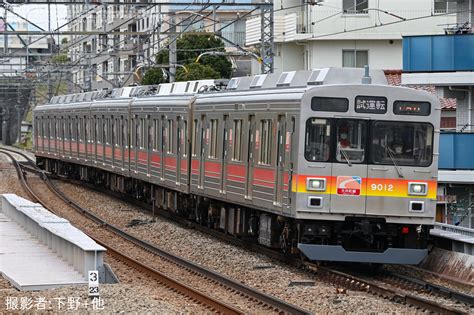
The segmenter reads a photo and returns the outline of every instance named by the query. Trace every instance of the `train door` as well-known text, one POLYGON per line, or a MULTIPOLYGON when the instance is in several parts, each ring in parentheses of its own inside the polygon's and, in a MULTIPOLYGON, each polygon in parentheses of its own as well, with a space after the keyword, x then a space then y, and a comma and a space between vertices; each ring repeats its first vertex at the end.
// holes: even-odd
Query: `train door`
POLYGON ((335 154, 332 166, 332 176, 336 185, 331 185, 331 203, 330 212, 335 213, 365 213, 366 200, 365 196, 367 180, 367 165, 366 161, 367 157, 367 138, 368 120, 360 119, 354 119, 338 118, 334 120, 333 141, 335 154))
POLYGON ((135 173, 138 173, 139 169, 139 155, 140 135, 140 127, 139 123, 140 119, 137 114, 136 116, 135 114, 132 124, 133 132, 133 138, 132 142, 133 148, 133 157, 135 169, 134 168, 135 173))
POLYGON ((228 124, 229 122, 228 115, 224 115, 223 120, 223 135, 222 139, 223 145, 222 144, 221 166, 221 185, 220 192, 224 194, 226 193, 226 186, 227 168, 228 142, 229 132, 229 128, 228 124))
POLYGON ((161 176, 161 180, 164 181, 165 179, 165 160, 166 142, 167 140, 165 135, 166 133, 166 118, 163 114, 163 116, 161 116, 161 154, 160 165, 161 169, 160 172, 161 176))
POLYGON ((282 198, 283 212, 287 213, 291 212, 290 203, 291 205, 291 199, 293 175, 293 164, 296 157, 294 156, 293 143, 296 125, 296 118, 293 116, 287 120, 286 131, 284 135, 285 136, 284 149, 286 158, 283 165, 283 187, 282 198))
MULTIPOLYGON (((181 116, 177 116, 177 122, 176 120, 177 130, 177 134, 175 142, 176 144, 176 181, 175 179, 176 184, 180 184, 181 168, 181 158, 182 146, 181 139, 183 131, 182 128, 182 121, 181 116)), ((174 131, 169 131, 172 132, 174 131)))
POLYGON ((200 149, 199 168, 199 185, 198 187, 202 189, 204 186, 205 160, 205 156, 206 148, 208 141, 207 124, 205 115, 203 115, 202 114, 200 123, 201 127, 201 140, 200 138, 201 145, 200 149))
POLYGON ((182 128, 180 140, 181 148, 180 154, 177 159, 180 159, 180 170, 181 174, 178 180, 182 185, 188 185, 188 172, 190 176, 189 159, 188 161, 189 151, 189 140, 188 142, 189 134, 188 120, 183 116, 182 124, 182 128))
POLYGON ((254 161, 255 139, 255 115, 249 115, 247 123, 248 130, 247 149, 247 157, 246 162, 247 166, 246 173, 246 194, 245 199, 252 199, 253 181, 253 171, 254 161))
POLYGON ((153 151, 154 137, 154 126, 153 121, 151 117, 151 115, 147 115, 147 131, 148 129, 147 136, 148 134, 147 143, 147 171, 148 176, 151 176, 151 167, 153 151))
POLYGON ((275 182, 274 201, 274 205, 280 207, 282 206, 283 188, 283 182, 285 170, 285 157, 286 123, 286 115, 278 115, 277 123, 276 156, 277 158, 275 166, 275 182))

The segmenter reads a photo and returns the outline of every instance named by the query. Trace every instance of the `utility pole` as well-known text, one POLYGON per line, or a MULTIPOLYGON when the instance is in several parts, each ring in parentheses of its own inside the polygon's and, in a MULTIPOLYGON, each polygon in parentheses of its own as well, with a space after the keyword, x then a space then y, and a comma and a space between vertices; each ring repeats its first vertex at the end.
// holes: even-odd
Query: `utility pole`
POLYGON ((268 5, 270 4, 269 0, 265 0, 265 5, 261 7, 261 47, 260 51, 262 60, 261 69, 262 74, 273 73, 274 69, 274 40, 273 19, 274 15, 273 10, 273 6, 268 5))
MULTIPOLYGON (((51 69, 52 65, 49 65, 48 74, 48 78, 47 82, 48 88, 48 101, 52 98, 53 94, 52 80, 51 75, 51 69)), ((51 33, 51 11, 50 4, 48 4, 48 31, 51 33)), ((53 51, 53 47, 54 39, 52 34, 51 34, 49 40, 49 46, 50 54, 52 57, 53 51)))
MULTIPOLYGON (((176 43, 177 41, 177 36, 175 36, 169 45, 169 72, 170 76, 169 81, 171 83, 175 82, 176 77, 177 51, 176 53, 177 47, 176 43)), ((173 35, 176 31, 175 17, 174 14, 170 15, 170 31, 173 35)))

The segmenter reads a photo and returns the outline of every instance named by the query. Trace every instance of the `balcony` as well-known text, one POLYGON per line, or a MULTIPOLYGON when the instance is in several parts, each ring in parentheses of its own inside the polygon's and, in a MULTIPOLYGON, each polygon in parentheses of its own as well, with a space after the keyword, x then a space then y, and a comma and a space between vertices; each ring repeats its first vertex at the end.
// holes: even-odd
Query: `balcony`
POLYGON ((441 35, 419 36, 411 36, 403 37, 403 72, 434 72, 457 71, 474 71, 474 38, 474 34, 463 34, 459 35, 441 35))
POLYGON ((440 140, 439 169, 448 170, 474 170, 474 133, 441 133, 440 140))

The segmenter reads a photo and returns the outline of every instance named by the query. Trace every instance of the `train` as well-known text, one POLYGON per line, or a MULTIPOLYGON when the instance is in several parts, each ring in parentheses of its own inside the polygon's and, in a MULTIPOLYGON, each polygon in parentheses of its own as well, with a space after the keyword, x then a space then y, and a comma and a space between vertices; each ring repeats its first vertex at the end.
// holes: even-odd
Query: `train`
POLYGON ((48 172, 91 183, 162 208, 174 215, 182 216, 234 236, 311 260, 384 264, 418 264, 427 256, 430 240, 429 231, 434 222, 436 203, 440 118, 440 102, 433 94, 405 87, 389 86, 382 70, 350 68, 324 68, 233 78, 229 80, 204 80, 161 84, 157 86, 140 86, 56 96, 47 104, 36 107, 33 112, 34 148, 38 166, 48 172))

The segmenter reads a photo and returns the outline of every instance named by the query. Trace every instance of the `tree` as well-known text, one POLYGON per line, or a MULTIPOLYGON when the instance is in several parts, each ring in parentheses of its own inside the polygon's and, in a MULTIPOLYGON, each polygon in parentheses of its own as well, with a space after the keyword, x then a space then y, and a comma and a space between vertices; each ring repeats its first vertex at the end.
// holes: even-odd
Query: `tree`
MULTIPOLYGON (((196 59, 201 53, 212 51, 225 52, 224 43, 217 37, 210 35, 187 35, 185 34, 177 39, 176 45, 178 50, 177 55, 178 63, 183 65, 192 70, 194 72, 186 75, 178 67, 177 74, 177 81, 181 81, 185 78, 185 80, 195 80, 207 78, 230 78, 232 71, 232 65, 226 56, 211 56, 207 55, 200 58, 200 64, 208 67, 200 67, 194 63, 196 59), (205 76, 199 76, 199 71, 204 71, 201 73, 205 76)), ((169 64, 169 49, 164 49, 156 55, 156 64, 166 65, 169 64)))
POLYGON ((164 79, 162 69, 157 67, 153 67, 153 68, 148 69, 142 79, 141 82, 142 85, 153 85, 163 83, 167 81, 164 79))
POLYGON ((205 79, 217 79, 221 77, 219 72, 214 69, 208 65, 204 65, 197 63, 192 63, 187 65, 188 73, 182 68, 178 68, 176 75, 176 81, 187 81, 205 79))
POLYGON ((64 64, 68 62, 69 62, 69 58, 66 53, 62 54, 59 54, 52 57, 52 62, 55 64, 64 64))

